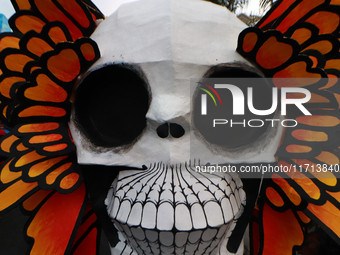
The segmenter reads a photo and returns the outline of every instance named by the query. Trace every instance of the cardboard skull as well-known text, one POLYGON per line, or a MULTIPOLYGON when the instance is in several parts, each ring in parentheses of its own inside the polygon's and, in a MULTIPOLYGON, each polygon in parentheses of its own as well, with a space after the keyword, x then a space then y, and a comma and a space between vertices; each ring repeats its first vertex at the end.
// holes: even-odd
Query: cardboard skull
MULTIPOLYGON (((106 201, 108 213, 119 233, 120 242, 112 250, 112 254, 229 254, 226 248, 228 240, 243 209, 246 197, 240 178, 235 174, 221 173, 213 174, 195 173, 194 167, 198 162, 202 165, 209 163, 218 164, 235 163, 272 162, 280 139, 281 129, 277 127, 267 128, 264 133, 249 144, 245 143, 223 150, 206 140, 192 124, 192 105, 196 83, 189 79, 207 77, 217 72, 240 76, 251 73, 260 76, 235 50, 237 45, 237 36, 246 26, 225 8, 208 2, 196 0, 183 1, 177 0, 144 0, 124 5, 100 24, 91 37, 99 46, 101 57, 79 80, 75 95, 70 127, 77 150, 78 164, 116 166, 126 166, 129 170, 120 171, 109 192, 106 201)), ((243 253, 242 245, 237 254, 243 253)))

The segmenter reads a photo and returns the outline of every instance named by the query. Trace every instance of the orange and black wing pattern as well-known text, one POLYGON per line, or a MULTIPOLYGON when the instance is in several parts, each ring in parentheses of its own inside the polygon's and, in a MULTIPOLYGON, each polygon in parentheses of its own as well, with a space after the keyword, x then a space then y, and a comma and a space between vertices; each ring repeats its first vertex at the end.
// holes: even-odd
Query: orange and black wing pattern
MULTIPOLYGON (((296 119, 297 125, 292 128, 286 128, 281 144, 276 154, 279 166, 285 167, 286 171, 273 173, 264 180, 262 193, 251 225, 253 234, 253 249, 252 254, 272 255, 277 254, 287 255, 294 254, 305 241, 308 225, 312 221, 320 227, 336 242, 340 245, 340 186, 339 182, 340 144, 340 112, 339 108, 340 90, 340 60, 339 45, 340 13, 340 1, 332 0, 278 0, 275 5, 259 22, 255 27, 246 29, 240 34, 237 51, 245 58, 256 65, 266 76, 272 78, 273 85, 280 89, 284 87, 298 87, 308 89, 311 93, 311 99, 304 105, 312 115, 304 115, 298 110, 287 108, 287 119, 296 119)), ((291 93, 288 98, 299 98, 299 94, 291 93)))
POLYGON ((97 44, 89 38, 96 26, 96 20, 104 17, 90 1, 68 0, 12 0, 16 12, 9 21, 14 33, 4 33, 0 35, 0 115, 1 122, 9 132, 0 138, 0 155, 6 159, 0 167, 0 215, 4 215, 18 205, 31 216, 26 228, 27 239, 31 245, 30 254, 86 254, 95 255, 97 251, 98 228, 97 220, 89 203, 84 184, 77 164, 74 145, 68 129, 71 107, 71 96, 78 76, 89 68, 100 56, 97 44))

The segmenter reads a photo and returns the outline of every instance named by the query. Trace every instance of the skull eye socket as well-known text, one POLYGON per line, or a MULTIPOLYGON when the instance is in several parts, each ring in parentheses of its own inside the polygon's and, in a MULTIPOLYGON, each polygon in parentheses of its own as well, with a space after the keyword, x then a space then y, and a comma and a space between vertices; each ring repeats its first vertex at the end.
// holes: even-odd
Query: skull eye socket
POLYGON ((130 65, 126 64, 112 64, 93 71, 84 78, 78 86, 75 95, 74 106, 75 120, 82 133, 89 139, 91 143, 97 146, 108 147, 118 147, 131 144, 140 136, 146 126, 146 114, 148 110, 150 101, 150 96, 147 84, 141 71, 130 65))
MULTIPOLYGON (((205 75, 198 87, 204 87, 205 91, 201 89, 197 89, 193 101, 193 119, 195 128, 208 143, 217 145, 225 149, 237 149, 245 146, 249 146, 252 143, 257 141, 265 135, 271 123, 265 119, 273 119, 275 112, 269 115, 259 116, 252 113, 247 106, 247 87, 253 87, 253 104, 256 109, 263 110, 271 109, 272 103, 272 87, 263 78, 254 70, 247 68, 249 67, 219 65, 211 68, 205 75), (208 111, 206 115, 202 115, 202 95, 207 94, 208 87, 205 87, 204 84, 208 84, 212 87, 217 83, 222 84, 229 83, 235 85, 243 92, 244 98, 244 115, 233 115, 233 96, 229 89, 217 89, 222 103, 221 106, 216 96, 216 103, 207 95, 207 106, 208 111), (216 124, 214 128, 214 120, 218 120, 216 124), (217 79, 211 80, 205 78, 215 78, 217 79), (216 78, 231 78, 232 79, 219 79, 216 78), (250 119, 252 124, 248 125, 250 119), (248 78, 246 79, 238 79, 240 78, 248 78), (250 78, 258 78, 256 79, 248 79, 250 78)), ((211 95, 214 96, 212 90, 211 95)))

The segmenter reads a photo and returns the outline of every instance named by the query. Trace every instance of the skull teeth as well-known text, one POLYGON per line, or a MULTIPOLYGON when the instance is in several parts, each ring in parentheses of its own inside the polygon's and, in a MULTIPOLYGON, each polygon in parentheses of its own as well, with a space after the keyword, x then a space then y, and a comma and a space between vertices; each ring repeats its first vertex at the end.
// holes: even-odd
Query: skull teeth
POLYGON ((145 171, 127 171, 122 178, 118 178, 114 188, 110 189, 106 202, 108 212, 111 218, 123 223, 133 226, 141 226, 145 228, 151 229, 155 228, 169 231, 175 228, 179 230, 186 231, 205 228, 206 226, 217 227, 229 222, 238 214, 240 209, 245 202, 245 195, 240 180, 227 174, 219 175, 197 173, 188 166, 181 165, 171 166, 161 164, 157 164, 145 171))
POLYGON ((204 255, 208 248, 217 247, 226 232, 241 213, 245 204, 245 196, 240 179, 236 176, 212 174, 196 173, 191 166, 184 164, 172 166, 159 163, 143 171, 130 170, 122 171, 110 189, 106 202, 108 213, 115 225, 125 237, 130 246, 149 254, 160 254, 158 249, 171 249, 167 252, 176 253, 174 249, 198 249, 199 242, 204 255), (179 235, 187 235, 185 242, 179 235), (157 246, 151 248, 156 242, 157 246), (142 248, 143 244, 147 246, 142 248))

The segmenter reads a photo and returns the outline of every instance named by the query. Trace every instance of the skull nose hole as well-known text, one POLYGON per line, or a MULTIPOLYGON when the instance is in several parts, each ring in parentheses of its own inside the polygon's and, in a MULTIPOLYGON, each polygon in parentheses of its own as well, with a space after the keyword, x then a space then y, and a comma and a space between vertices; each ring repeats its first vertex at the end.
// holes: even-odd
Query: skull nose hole
POLYGON ((185 130, 184 129, 181 125, 174 123, 170 123, 170 132, 171 136, 175 138, 179 138, 183 136, 185 134, 185 130))
POLYGON ((184 129, 181 125, 174 123, 165 123, 161 125, 156 129, 156 130, 159 137, 164 138, 168 137, 170 132, 170 135, 175 138, 179 138, 183 136, 185 134, 185 130, 184 129))
POLYGON ((157 128, 156 132, 157 131, 158 136, 162 138, 166 138, 169 134, 169 128, 168 123, 166 123, 161 125, 157 128))

